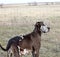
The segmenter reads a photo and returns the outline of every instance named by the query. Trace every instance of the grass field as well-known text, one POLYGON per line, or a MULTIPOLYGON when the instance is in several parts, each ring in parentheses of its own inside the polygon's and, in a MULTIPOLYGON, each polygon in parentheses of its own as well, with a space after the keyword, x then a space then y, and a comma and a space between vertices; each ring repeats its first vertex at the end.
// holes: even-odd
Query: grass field
MULTIPOLYGON (((2 47, 6 47, 6 45, 9 39, 17 35, 21 35, 26 34, 32 32, 34 28, 34 24, 38 21, 43 21, 47 23, 51 28, 50 32, 42 35, 41 39, 42 39, 41 43, 40 56, 41 57, 60 57, 60 5, 48 5, 34 6, 21 6, 23 5, 16 7, 6 7, 0 8, 0 43, 4 46, 2 47)), ((8 54, 0 49, 0 57, 6 57, 6 55, 6 54, 8 54)), ((26 57, 30 56, 28 57, 32 57, 29 55, 27 56, 26 57)))

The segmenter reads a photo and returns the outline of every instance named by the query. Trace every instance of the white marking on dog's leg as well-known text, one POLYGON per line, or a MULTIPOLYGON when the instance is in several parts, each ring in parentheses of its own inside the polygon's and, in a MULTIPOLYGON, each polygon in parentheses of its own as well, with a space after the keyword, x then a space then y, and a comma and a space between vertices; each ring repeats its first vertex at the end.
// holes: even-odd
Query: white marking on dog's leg
POLYGON ((12 57, 12 53, 13 54, 11 47, 7 52, 7 57, 12 57))
POLYGON ((18 46, 19 55, 21 55, 20 52, 20 47, 18 46))
POLYGON ((36 54, 38 52, 35 51, 34 53, 36 54))

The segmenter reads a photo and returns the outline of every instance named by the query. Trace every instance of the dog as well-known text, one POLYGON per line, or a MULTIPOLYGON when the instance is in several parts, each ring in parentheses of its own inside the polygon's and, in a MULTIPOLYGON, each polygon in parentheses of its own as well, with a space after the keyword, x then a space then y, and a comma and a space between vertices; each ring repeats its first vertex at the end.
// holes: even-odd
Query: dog
POLYGON ((7 51, 11 48, 12 51, 14 55, 14 57, 21 57, 19 56, 24 55, 30 52, 31 52, 33 57, 39 57, 39 52, 41 45, 41 37, 42 33, 46 33, 50 31, 50 27, 48 27, 43 23, 45 22, 39 21, 41 22, 36 22, 34 30, 30 33, 22 36, 23 37, 18 36, 14 37, 8 41, 8 43, 6 49, 4 49, 1 45, 0 43, 0 45, 1 49, 5 51, 7 51))

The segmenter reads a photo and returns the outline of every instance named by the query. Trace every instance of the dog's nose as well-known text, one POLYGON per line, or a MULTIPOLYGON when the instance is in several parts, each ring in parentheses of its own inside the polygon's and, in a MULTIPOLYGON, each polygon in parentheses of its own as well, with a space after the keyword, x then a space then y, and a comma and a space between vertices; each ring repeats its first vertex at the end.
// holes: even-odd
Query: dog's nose
POLYGON ((50 27, 48 27, 48 30, 50 30, 50 27))

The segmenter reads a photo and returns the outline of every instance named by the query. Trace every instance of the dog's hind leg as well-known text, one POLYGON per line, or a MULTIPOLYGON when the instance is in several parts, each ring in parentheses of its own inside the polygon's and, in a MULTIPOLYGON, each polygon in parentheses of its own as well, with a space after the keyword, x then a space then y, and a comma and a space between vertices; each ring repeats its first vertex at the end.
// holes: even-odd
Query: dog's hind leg
POLYGON ((15 57, 20 57, 19 53, 18 48, 17 46, 13 46, 13 50, 12 48, 14 56, 15 57))
POLYGON ((10 48, 7 52, 7 57, 12 57, 13 53, 12 49, 10 48))

